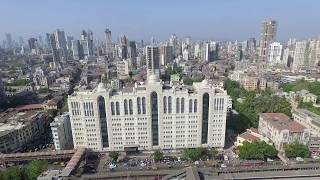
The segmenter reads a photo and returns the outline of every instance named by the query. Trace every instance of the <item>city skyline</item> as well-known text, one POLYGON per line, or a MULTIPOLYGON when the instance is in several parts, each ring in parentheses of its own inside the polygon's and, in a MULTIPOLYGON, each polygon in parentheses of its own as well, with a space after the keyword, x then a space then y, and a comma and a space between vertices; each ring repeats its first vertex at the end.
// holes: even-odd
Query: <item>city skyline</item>
POLYGON ((217 40, 243 40, 252 37, 259 38, 261 29, 261 22, 269 17, 277 21, 279 25, 277 39, 283 41, 292 38, 304 39, 319 36, 317 24, 316 8, 320 3, 312 0, 302 4, 297 1, 268 1, 268 3, 260 3, 252 0, 230 1, 206 1, 201 3, 192 1, 163 1, 159 2, 137 1, 132 2, 124 0, 120 1, 112 1, 104 2, 99 0, 94 3, 86 4, 82 1, 65 2, 61 1, 37 1, 19 2, 20 6, 15 6, 18 2, 16 0, 12 1, 3 2, 0 8, 0 15, 3 17, 10 15, 10 18, 3 19, 0 23, 1 28, 0 35, 2 41, 5 37, 5 33, 11 33, 13 38, 17 40, 20 35, 26 38, 31 36, 36 37, 40 34, 43 35, 56 29, 62 29, 69 35, 79 37, 82 29, 91 29, 94 33, 95 39, 104 39, 104 31, 107 26, 112 32, 113 42, 121 34, 125 34, 129 39, 150 41, 152 36, 159 40, 167 40, 173 32, 179 37, 183 37, 190 36, 196 40, 212 39, 217 40), (283 9, 286 9, 285 14, 283 9))

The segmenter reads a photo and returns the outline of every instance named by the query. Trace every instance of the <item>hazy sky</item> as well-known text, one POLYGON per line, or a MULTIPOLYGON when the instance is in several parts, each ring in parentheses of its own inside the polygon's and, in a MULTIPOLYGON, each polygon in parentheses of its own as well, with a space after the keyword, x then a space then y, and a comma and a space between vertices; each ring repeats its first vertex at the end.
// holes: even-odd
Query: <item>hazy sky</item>
POLYGON ((114 40, 122 33, 127 35, 129 39, 139 40, 144 39, 148 41, 153 36, 161 40, 167 39, 172 33, 176 33, 178 37, 184 37, 190 35, 193 39, 242 40, 252 37, 259 37, 261 22, 270 16, 278 22, 278 40, 285 40, 291 37, 304 38, 320 36, 320 0, 1 0, 0 7, 0 39, 4 39, 4 33, 11 32, 14 39, 20 36, 26 37, 35 36, 49 32, 53 32, 56 28, 64 29, 67 34, 71 34, 78 38, 82 29, 90 29, 94 32, 94 36, 102 39, 104 30, 107 24, 113 34, 114 40))

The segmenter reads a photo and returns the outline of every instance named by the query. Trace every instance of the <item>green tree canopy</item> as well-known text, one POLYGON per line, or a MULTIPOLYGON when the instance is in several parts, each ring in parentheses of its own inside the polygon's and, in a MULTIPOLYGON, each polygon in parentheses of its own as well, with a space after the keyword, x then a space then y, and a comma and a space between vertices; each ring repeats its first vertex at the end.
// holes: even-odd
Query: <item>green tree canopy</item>
POLYGON ((116 163, 118 159, 119 155, 119 153, 115 151, 111 151, 110 153, 109 151, 109 156, 112 162, 112 163, 116 163))
POLYGON ((277 156, 277 151, 274 146, 270 145, 263 141, 256 141, 251 143, 246 141, 242 143, 244 144, 243 145, 238 147, 239 155, 239 156, 241 159, 250 160, 265 160, 268 158, 273 158, 277 156))
POLYGON ((307 147, 304 145, 297 142, 290 144, 288 144, 284 146, 285 154, 288 158, 302 157, 304 158, 309 157, 310 153, 307 147))
POLYGON ((162 151, 158 150, 156 150, 152 155, 155 162, 156 162, 160 161, 163 157, 163 155, 162 151))

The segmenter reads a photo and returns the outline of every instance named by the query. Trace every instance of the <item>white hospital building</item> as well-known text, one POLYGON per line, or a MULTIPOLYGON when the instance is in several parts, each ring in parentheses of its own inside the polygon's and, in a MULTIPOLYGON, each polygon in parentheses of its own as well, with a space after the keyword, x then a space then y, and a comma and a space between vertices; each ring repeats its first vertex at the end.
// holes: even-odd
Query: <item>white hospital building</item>
POLYGON ((163 83, 156 75, 151 75, 145 83, 136 84, 131 87, 125 87, 121 89, 108 89, 101 83, 93 90, 75 92, 68 97, 68 103, 73 137, 74 147, 86 147, 96 151, 123 151, 127 147, 134 147, 142 150, 165 149, 173 149, 201 147, 215 147, 220 148, 224 147, 225 141, 226 121, 227 109, 230 105, 229 97, 223 88, 209 83, 206 79, 199 83, 195 83, 191 86, 178 85, 176 86, 163 83))

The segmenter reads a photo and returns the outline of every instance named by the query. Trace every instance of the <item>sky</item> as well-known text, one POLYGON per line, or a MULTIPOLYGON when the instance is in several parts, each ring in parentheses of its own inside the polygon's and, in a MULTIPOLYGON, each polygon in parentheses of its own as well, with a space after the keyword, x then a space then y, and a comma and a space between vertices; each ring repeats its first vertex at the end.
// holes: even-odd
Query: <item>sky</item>
POLYGON ((125 34, 131 40, 139 40, 143 39, 147 41, 154 37, 158 40, 167 40, 173 32, 179 37, 191 36, 195 40, 202 40, 206 39, 219 40, 243 40, 253 37, 259 38, 262 21, 270 17, 278 22, 278 29, 277 40, 284 41, 292 37, 300 39, 315 37, 319 37, 320 33, 320 0, 1 0, 0 9, 0 39, 4 39, 5 33, 10 32, 15 40, 22 35, 25 39, 32 36, 36 37, 40 34, 43 35, 47 32, 54 32, 56 28, 63 29, 68 35, 72 35, 78 39, 83 28, 93 30, 95 38, 100 39, 104 37, 103 33, 107 25, 112 32, 114 42, 120 34, 125 34))

